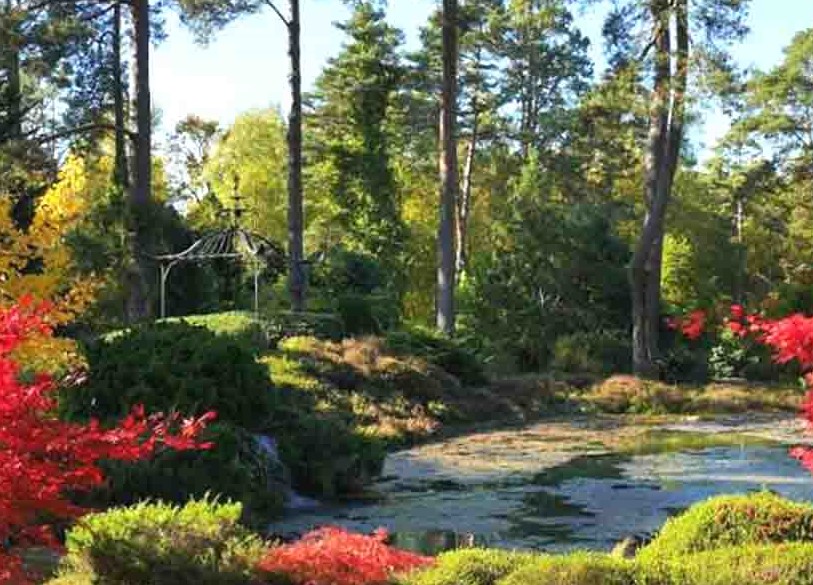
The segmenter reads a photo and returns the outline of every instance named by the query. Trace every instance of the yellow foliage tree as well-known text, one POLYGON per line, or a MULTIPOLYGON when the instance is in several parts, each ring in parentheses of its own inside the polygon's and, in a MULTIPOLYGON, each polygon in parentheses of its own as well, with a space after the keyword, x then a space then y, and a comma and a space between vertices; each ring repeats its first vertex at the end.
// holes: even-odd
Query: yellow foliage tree
MULTIPOLYGON (((65 238, 81 225, 93 203, 94 194, 110 174, 109 161, 102 159, 91 168, 82 158, 70 156, 61 169, 58 181, 38 200, 32 224, 25 230, 20 229, 12 219, 13 202, 9 196, 0 195, 0 239, 3 243, 0 259, 0 305, 16 304, 24 296, 47 302, 53 307, 48 316, 54 326, 69 322, 82 313, 91 305, 102 280, 98 275, 80 274, 65 238)), ((76 346, 69 340, 54 338, 32 339, 19 349, 18 359, 27 366, 57 372, 74 363, 77 358, 76 346)))

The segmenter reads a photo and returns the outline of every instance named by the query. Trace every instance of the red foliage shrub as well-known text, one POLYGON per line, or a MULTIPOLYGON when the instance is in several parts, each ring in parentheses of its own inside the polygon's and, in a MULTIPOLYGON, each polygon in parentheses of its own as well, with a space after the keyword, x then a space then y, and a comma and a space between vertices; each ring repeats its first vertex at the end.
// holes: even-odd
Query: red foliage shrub
MULTIPOLYGON (((85 511, 66 498, 66 493, 88 490, 102 484, 104 479, 97 462, 103 459, 135 460, 148 457, 163 446, 179 449, 208 448, 205 444, 197 443, 196 436, 215 413, 209 413, 198 419, 180 420, 176 417, 145 416, 143 408, 137 408, 115 428, 103 429, 96 420, 84 425, 59 421, 55 417, 56 400, 53 381, 47 375, 37 375, 32 382, 23 382, 19 365, 9 355, 34 332, 47 335, 51 333, 43 318, 48 309, 26 300, 17 306, 0 311, 0 448, 0 542, 17 546, 37 543, 53 546, 57 543, 47 523, 74 519, 85 511)), ((25 583, 18 559, 0 547, 0 583, 25 583)))
POLYGON ((672 329, 677 329, 687 338, 691 340, 695 340, 701 337, 706 327, 707 316, 704 311, 699 309, 693 311, 684 317, 674 318, 667 319, 667 325, 672 329))
POLYGON ((383 585, 392 574, 427 566, 433 562, 430 558, 392 548, 385 544, 387 534, 380 529, 370 536, 350 533, 335 527, 324 527, 307 534, 295 543, 270 549, 258 565, 258 570, 268 575, 282 574, 297 585, 383 585))
MULTIPOLYGON (((770 347, 773 352, 773 358, 776 363, 784 364, 795 360, 801 367, 808 390, 801 408, 801 414, 809 426, 813 426, 813 317, 807 317, 799 313, 778 319, 766 319, 759 315, 747 315, 740 305, 733 305, 731 309, 731 315, 727 322, 728 327, 736 334, 742 337, 752 335, 760 342, 770 347)), ((806 469, 813 472, 813 448, 800 446, 791 449, 790 454, 799 460, 806 469)))

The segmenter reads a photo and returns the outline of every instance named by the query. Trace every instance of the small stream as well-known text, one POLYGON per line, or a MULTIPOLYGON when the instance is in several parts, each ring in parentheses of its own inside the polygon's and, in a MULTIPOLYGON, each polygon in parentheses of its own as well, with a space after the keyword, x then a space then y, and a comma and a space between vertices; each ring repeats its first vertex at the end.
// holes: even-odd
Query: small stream
MULTIPOLYGON (((272 532, 283 534, 302 533, 315 526, 331 524, 366 533, 381 526, 391 531, 396 546, 431 554, 447 549, 475 544, 509 548, 561 551, 576 548, 606 550, 627 536, 650 536, 668 517, 712 495, 769 489, 796 500, 813 500, 813 479, 787 452, 787 445, 743 439, 741 444, 620 453, 565 453, 550 451, 540 455, 540 469, 456 476, 452 473, 427 473, 421 457, 395 458, 384 470, 392 473, 375 486, 381 498, 374 502, 325 505, 315 511, 293 515, 270 527, 272 532)), ((467 456, 475 458, 484 454, 473 452, 467 456)), ((495 467, 499 469, 502 462, 494 460, 495 467)))

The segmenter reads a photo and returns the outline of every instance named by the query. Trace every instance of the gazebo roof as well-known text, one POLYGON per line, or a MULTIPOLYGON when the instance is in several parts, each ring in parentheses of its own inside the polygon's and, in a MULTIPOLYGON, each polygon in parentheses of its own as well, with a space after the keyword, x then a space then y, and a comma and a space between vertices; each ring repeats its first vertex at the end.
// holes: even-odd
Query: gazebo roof
POLYGON ((234 226, 205 234, 183 251, 172 254, 157 255, 153 257, 160 262, 173 264, 185 261, 201 261, 219 259, 236 259, 248 257, 270 259, 283 260, 285 255, 283 248, 275 242, 265 237, 238 227, 234 226))
POLYGON ((166 286, 169 275, 174 266, 182 262, 200 262, 221 259, 238 260, 248 258, 256 261, 253 269, 254 291, 254 313, 259 311, 259 295, 258 280, 264 269, 277 275, 284 271, 286 256, 281 245, 265 237, 232 224, 231 227, 208 233, 202 236, 185 250, 172 254, 154 255, 153 258, 158 261, 160 269, 160 313, 162 318, 166 316, 166 286))

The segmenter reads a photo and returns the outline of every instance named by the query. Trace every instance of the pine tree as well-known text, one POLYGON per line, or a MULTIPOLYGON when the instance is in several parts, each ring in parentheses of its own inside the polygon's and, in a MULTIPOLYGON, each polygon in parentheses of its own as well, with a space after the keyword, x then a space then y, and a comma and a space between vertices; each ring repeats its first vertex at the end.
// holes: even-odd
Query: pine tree
POLYGON ((384 12, 369 2, 358 2, 347 22, 337 25, 348 37, 340 54, 329 61, 316 83, 314 92, 306 97, 306 126, 308 130, 308 153, 313 191, 332 201, 335 212, 335 220, 345 233, 343 240, 346 244, 377 256, 388 269, 396 272, 405 236, 400 210, 397 187, 392 166, 392 130, 389 123, 390 116, 398 104, 398 94, 404 78, 404 71, 398 49, 402 42, 402 33, 385 23, 384 12))

